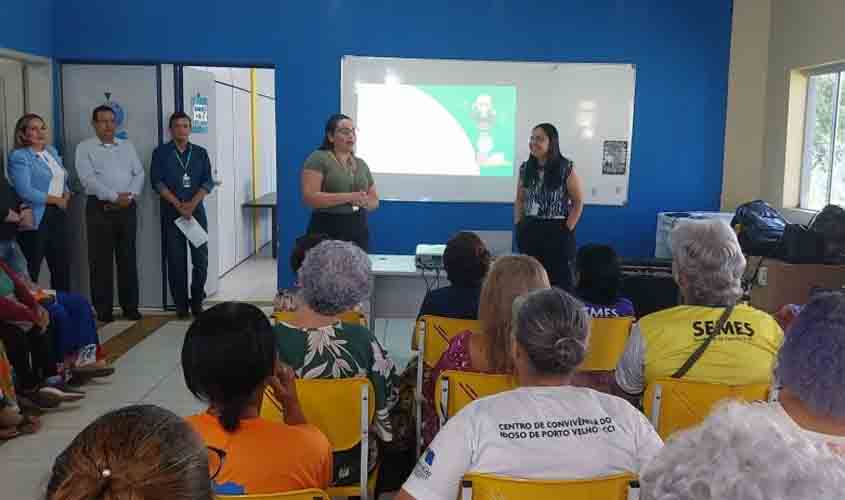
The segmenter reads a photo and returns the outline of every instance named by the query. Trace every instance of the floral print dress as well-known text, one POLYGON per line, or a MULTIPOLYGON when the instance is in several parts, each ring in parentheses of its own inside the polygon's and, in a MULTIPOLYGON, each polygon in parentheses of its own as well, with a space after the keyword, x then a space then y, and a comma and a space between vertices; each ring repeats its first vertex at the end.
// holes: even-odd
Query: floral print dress
MULTIPOLYGON (((305 379, 322 379, 364 377, 369 379, 374 389, 376 410, 372 430, 381 442, 391 442, 394 438, 390 415, 399 400, 399 378, 393 361, 374 335, 366 328, 359 325, 339 322, 325 327, 302 329, 282 321, 274 327, 279 358, 294 369, 297 377, 305 379)), ((335 484, 342 484, 347 477, 357 481, 356 465, 359 461, 357 453, 340 452, 335 454, 335 484)))

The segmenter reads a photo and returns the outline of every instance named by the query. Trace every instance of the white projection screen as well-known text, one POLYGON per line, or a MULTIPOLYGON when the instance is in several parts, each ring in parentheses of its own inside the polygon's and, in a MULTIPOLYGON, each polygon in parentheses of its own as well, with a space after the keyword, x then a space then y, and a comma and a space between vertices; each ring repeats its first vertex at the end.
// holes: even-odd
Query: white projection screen
POLYGON ((456 202, 513 202, 519 165, 529 157, 528 143, 532 127, 547 121, 559 129, 562 154, 574 162, 582 182, 587 204, 622 205, 627 202, 634 106, 635 68, 632 64, 553 63, 418 59, 345 56, 341 62, 341 110, 355 120, 358 131, 356 153, 370 165, 382 200, 456 202))

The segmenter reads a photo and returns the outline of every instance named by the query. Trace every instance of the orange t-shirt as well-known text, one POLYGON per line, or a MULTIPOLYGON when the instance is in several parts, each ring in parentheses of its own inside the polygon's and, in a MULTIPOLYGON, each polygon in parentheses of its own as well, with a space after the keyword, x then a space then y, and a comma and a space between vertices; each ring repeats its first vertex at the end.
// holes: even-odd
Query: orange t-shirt
POLYGON ((235 433, 225 432, 217 417, 204 412, 186 419, 208 445, 224 450, 226 454, 222 468, 213 481, 216 494, 229 495, 266 494, 313 488, 326 489, 332 478, 332 451, 330 443, 320 430, 311 425, 289 425, 260 418, 243 419, 235 433))

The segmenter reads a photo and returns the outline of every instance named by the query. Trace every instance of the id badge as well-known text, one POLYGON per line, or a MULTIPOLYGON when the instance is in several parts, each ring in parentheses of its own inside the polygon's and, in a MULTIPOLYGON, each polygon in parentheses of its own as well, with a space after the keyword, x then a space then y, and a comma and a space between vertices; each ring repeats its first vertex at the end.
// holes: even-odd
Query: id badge
POLYGON ((183 188, 190 188, 191 186, 191 180, 188 174, 187 173, 182 177, 182 182, 183 188))
POLYGON ((527 213, 528 216, 537 216, 538 214, 539 209, 538 204, 534 203, 532 203, 529 207, 527 213))

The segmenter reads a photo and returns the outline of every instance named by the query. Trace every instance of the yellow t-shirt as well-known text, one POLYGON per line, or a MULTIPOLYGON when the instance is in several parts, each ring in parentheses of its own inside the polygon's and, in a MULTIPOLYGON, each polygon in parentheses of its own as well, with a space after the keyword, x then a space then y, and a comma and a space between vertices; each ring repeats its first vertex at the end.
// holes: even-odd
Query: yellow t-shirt
MULTIPOLYGON (((633 394, 641 393, 648 384, 661 377, 669 377, 681 367, 714 328, 724 309, 720 307, 690 306, 678 306, 643 317, 634 327, 616 373, 617 382, 622 389, 633 394)), ((764 312, 743 304, 736 306, 719 334, 714 338, 704 353, 683 378, 694 381, 735 385, 766 383, 771 381, 775 358, 783 341, 783 331, 773 317, 764 312)))
POLYGON ((214 480, 213 485, 216 494, 229 495, 266 494, 313 488, 326 489, 332 478, 332 451, 330 443, 320 430, 310 424, 293 426, 260 418, 243 419, 236 433, 229 433, 224 430, 217 417, 204 412, 186 419, 208 445, 224 450, 226 454, 221 470, 214 480))

